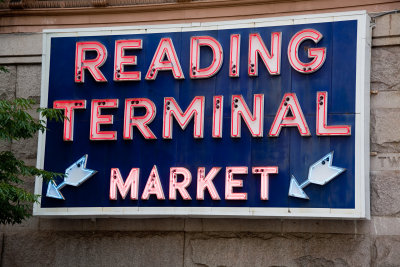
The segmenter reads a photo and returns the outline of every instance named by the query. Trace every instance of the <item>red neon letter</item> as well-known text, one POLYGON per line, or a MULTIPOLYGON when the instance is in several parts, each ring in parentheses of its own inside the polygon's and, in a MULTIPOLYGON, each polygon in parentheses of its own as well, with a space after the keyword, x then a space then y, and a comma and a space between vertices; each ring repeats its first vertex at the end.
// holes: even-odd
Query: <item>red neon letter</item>
POLYGON ((269 174, 277 174, 278 172, 278 168, 277 166, 274 166, 270 167, 253 167, 252 169, 252 173, 255 174, 261 174, 261 183, 260 196, 261 200, 268 200, 269 196, 269 174))
POLYGON ((220 197, 213 183, 213 180, 218 173, 221 169, 220 167, 213 167, 205 177, 205 169, 204 167, 200 167, 198 168, 197 181, 197 192, 196 199, 199 200, 204 200, 204 192, 207 188, 210 194, 210 195, 213 200, 220 200, 220 197))
POLYGON ((213 99, 213 118, 212 133, 212 137, 215 138, 222 138, 222 134, 223 114, 223 96, 221 95, 219 96, 214 96, 213 99))
POLYGON ((310 61, 312 62, 304 63, 299 59, 298 55, 298 51, 301 43, 306 40, 313 40, 316 44, 323 38, 322 34, 316 30, 312 29, 306 29, 296 33, 292 38, 289 44, 288 51, 288 55, 289 61, 292 67, 297 71, 301 73, 305 73, 305 74, 314 72, 318 70, 323 64, 326 58, 326 48, 308 48, 308 57, 314 60, 310 61))
POLYGON ((101 109, 106 108, 118 108, 118 99, 92 99, 91 111, 90 132, 90 140, 117 140, 117 131, 100 131, 100 124, 113 124, 113 115, 101 115, 101 109))
POLYGON ((241 137, 241 122, 240 117, 243 118, 251 133, 253 137, 263 137, 263 133, 264 111, 264 94, 255 94, 253 104, 253 117, 246 103, 241 95, 233 95, 232 100, 231 131, 231 137, 241 137))
POLYGON ((317 105, 316 130, 316 134, 320 136, 347 136, 351 135, 351 126, 347 125, 343 125, 327 126, 327 111, 328 93, 326 92, 317 92, 317 100, 316 107, 317 105))
POLYGON ((203 138, 204 111, 204 96, 196 96, 191 103, 184 114, 174 98, 170 97, 165 97, 164 101, 163 137, 165 139, 172 139, 172 115, 173 115, 182 129, 184 130, 189 123, 190 119, 194 116, 194 138, 203 138))
POLYGON ((280 133, 282 127, 290 127, 297 126, 298 129, 301 136, 310 136, 311 134, 298 101, 297 97, 295 93, 286 93, 283 98, 275 118, 270 130, 269 135, 271 137, 278 137, 280 133), (292 116, 288 116, 289 111, 291 110, 292 116))
POLYGON ((241 38, 240 34, 232 34, 231 36, 230 49, 230 53, 229 72, 229 76, 232 77, 239 77, 240 65, 240 38, 241 38))
POLYGON ((146 139, 157 139, 156 137, 148 126, 148 124, 152 122, 156 114, 156 108, 153 102, 146 98, 130 98, 125 100, 124 124, 123 137, 125 139, 133 139, 132 130, 132 126, 136 126, 142 134, 146 139), (134 108, 145 108, 146 112, 144 116, 134 116, 134 108))
POLYGON ((246 167, 226 167, 226 171, 225 190, 225 199, 228 200, 246 200, 247 198, 247 193, 234 193, 233 190, 234 187, 242 187, 243 185, 243 180, 238 179, 236 180, 233 179, 233 175, 236 174, 247 174, 248 172, 248 168, 246 167))
POLYGON ((84 70, 87 68, 97 82, 107 82, 107 80, 99 69, 99 67, 103 65, 106 60, 107 56, 107 51, 105 46, 99 42, 92 41, 90 42, 77 42, 76 45, 75 70, 75 82, 80 83, 84 83, 84 74, 85 74, 84 70), (86 59, 86 51, 97 51, 97 57, 94 59, 86 59))
POLYGON ((115 43, 115 48, 114 71, 114 81, 138 81, 141 79, 141 75, 140 71, 136 71, 124 72, 124 65, 136 65, 137 63, 136 56, 125 56, 125 50, 130 49, 142 49, 142 39, 134 39, 132 40, 117 40, 115 43))
POLYGON ((197 36, 191 38, 190 59, 191 64, 191 68, 189 71, 191 79, 203 78, 207 78, 211 77, 216 74, 219 70, 222 64, 223 58, 223 52, 222 47, 218 41, 213 38, 209 36, 197 36), (211 48, 213 53, 213 59, 211 65, 205 68, 200 69, 200 46, 207 46, 211 48))
POLYGON ((173 44, 171 38, 162 38, 156 51, 145 78, 147 80, 153 80, 157 78, 158 71, 171 70, 175 79, 185 79, 173 44), (168 60, 163 60, 166 56, 168 60))
POLYGON ((122 176, 119 169, 117 168, 112 168, 111 170, 110 183, 110 200, 117 200, 117 187, 122 199, 126 199, 125 198, 129 190, 130 190, 130 199, 133 200, 137 200, 138 198, 138 185, 139 169, 137 168, 132 168, 124 184, 122 177, 122 176))
POLYGON ((151 194, 155 194, 156 195, 158 200, 165 200, 165 198, 158 172, 156 165, 154 165, 152 169, 148 179, 141 198, 144 200, 150 199, 149 198, 151 194))
POLYGON ((191 198, 189 194, 186 189, 190 184, 192 179, 191 173, 188 169, 181 167, 172 167, 174 168, 170 168, 170 176, 169 195, 169 199, 172 200, 176 200, 176 191, 178 190, 184 200, 191 200, 191 198), (177 181, 178 174, 183 176, 183 180, 180 182, 177 181))
POLYGON ((73 141, 74 123, 74 110, 77 109, 86 109, 86 100, 58 100, 53 102, 53 108, 56 109, 64 109, 64 117, 65 115, 64 121, 63 140, 66 141, 73 141))
POLYGON ((254 33, 249 35, 249 65, 248 70, 249 76, 258 76, 258 55, 260 55, 264 63, 268 70, 271 75, 280 75, 281 51, 281 32, 272 32, 271 35, 271 53, 269 53, 261 37, 258 33, 254 33))

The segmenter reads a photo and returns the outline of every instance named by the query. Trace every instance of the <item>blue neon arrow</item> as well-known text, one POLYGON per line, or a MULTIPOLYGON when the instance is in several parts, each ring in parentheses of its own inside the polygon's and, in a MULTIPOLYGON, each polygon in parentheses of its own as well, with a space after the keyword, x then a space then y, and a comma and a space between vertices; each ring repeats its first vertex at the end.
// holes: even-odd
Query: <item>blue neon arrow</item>
POLYGON ((309 198, 303 189, 310 184, 324 185, 339 175, 347 169, 334 166, 332 166, 333 156, 334 151, 332 151, 316 162, 310 166, 307 180, 300 184, 297 182, 296 178, 292 175, 289 188, 288 196, 295 197, 305 199, 309 199, 309 198))
POLYGON ((298 183, 294 176, 292 175, 290 183, 289 192, 289 196, 306 199, 310 199, 309 198, 305 192, 301 189, 308 185, 304 183, 300 185, 298 183))
POLYGON ((60 191, 64 186, 69 185, 76 187, 80 185, 95 174, 98 172, 96 170, 86 169, 87 158, 89 156, 86 154, 77 161, 67 168, 65 172, 64 181, 57 186, 54 181, 49 181, 46 196, 48 197, 65 200, 64 197, 60 191))

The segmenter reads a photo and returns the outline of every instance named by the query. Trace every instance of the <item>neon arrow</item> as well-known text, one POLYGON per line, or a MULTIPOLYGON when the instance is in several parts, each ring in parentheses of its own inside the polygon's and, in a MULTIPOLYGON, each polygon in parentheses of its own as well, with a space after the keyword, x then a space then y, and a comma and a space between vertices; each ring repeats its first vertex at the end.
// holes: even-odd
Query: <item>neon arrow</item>
POLYGON ((307 180, 300 184, 300 186, 296 179, 292 174, 290 184, 289 191, 288 195, 294 197, 306 199, 310 199, 309 198, 303 189, 310 184, 324 185, 339 175, 347 169, 338 167, 332 166, 333 156, 334 151, 332 151, 319 160, 317 162, 310 166, 307 180))
POLYGON ((65 200, 64 197, 60 191, 64 186, 69 185, 76 187, 80 185, 95 174, 98 172, 90 169, 86 169, 86 164, 88 155, 86 154, 66 169, 65 174, 64 181, 57 186, 54 181, 49 181, 46 196, 48 197, 65 200))

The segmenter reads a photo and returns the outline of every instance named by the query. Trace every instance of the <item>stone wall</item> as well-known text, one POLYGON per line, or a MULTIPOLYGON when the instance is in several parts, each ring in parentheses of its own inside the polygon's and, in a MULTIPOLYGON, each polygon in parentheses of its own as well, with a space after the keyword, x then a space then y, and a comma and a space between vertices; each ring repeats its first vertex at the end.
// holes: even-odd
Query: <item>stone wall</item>
MULTIPOLYGON (((338 220, 220 219, 165 218, 161 219, 49 219, 33 217, 19 226, 0 226, 0 266, 220 266, 400 266, 400 79, 400 14, 388 14, 376 18, 373 33, 371 84, 371 221, 338 220)), ((0 98, 26 97, 39 99, 41 71, 41 34, 3 34, 0 39, 0 64, 6 64, 10 73, 0 74, 0 98)), ((29 163, 35 165, 37 138, 28 141, 2 144, 0 149, 10 149, 29 163)), ((26 186, 33 191, 34 183, 33 178, 27 178, 26 186)))

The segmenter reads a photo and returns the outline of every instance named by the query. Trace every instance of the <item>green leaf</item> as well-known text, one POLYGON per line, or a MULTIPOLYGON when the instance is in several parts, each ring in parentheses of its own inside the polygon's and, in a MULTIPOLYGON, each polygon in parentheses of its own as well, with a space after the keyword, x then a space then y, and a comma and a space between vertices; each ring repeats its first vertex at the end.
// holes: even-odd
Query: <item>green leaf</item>
MULTIPOLYGON (((32 203, 37 201, 39 196, 27 191, 22 187, 23 183, 22 177, 30 177, 34 180, 34 176, 41 176, 45 181, 49 181, 59 176, 61 177, 65 174, 56 173, 42 170, 32 166, 27 166, 24 161, 17 159, 11 151, 2 151, 0 154, 0 224, 9 224, 20 223, 31 216, 31 209, 32 203)), ((36 120, 27 112, 32 110, 35 101, 28 99, 18 98, 14 100, 0 100, 0 139, 5 140, 10 142, 14 140, 27 139, 33 137, 37 132, 46 130, 45 119, 36 120)), ((40 108, 35 111, 41 113, 42 117, 46 118, 50 120, 63 121, 64 117, 62 110, 57 110, 44 108, 40 108)), ((0 71, 7 71, 4 67, 0 66, 0 71)))
MULTIPOLYGON (((3 66, 0 66, 0 72, 8 73, 9 72, 8 69, 3 66)), ((0 2, 2 2, 1 0, 0 2)))

